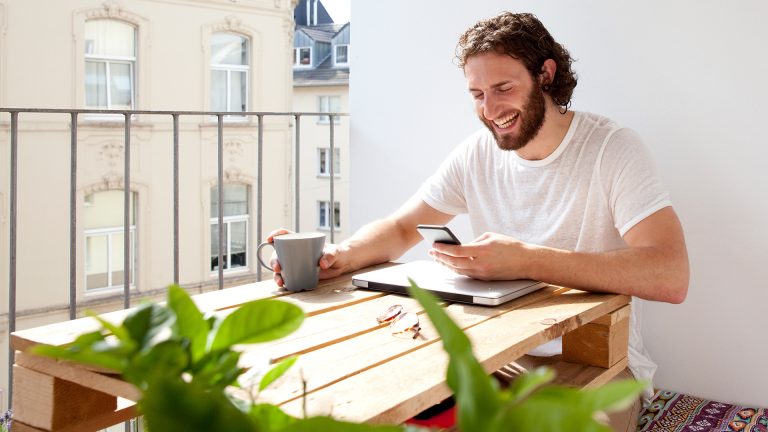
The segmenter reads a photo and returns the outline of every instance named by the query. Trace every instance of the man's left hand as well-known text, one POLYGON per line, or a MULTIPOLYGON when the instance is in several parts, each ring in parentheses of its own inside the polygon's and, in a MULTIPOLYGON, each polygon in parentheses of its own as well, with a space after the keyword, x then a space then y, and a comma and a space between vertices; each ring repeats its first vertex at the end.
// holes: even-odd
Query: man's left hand
POLYGON ((527 267, 526 263, 535 247, 524 243, 512 237, 496 233, 485 233, 470 243, 461 245, 452 245, 440 243, 434 243, 428 254, 438 262, 450 268, 457 273, 481 280, 505 280, 529 278, 526 272, 527 267))

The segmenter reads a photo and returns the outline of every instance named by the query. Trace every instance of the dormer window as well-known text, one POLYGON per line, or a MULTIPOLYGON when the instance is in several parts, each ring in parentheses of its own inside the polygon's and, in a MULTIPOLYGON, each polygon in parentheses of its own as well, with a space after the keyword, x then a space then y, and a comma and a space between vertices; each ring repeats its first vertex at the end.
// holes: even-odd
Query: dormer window
POLYGON ((294 66, 299 67, 311 67, 311 47, 298 47, 294 49, 294 66))
POLYGON ((342 45, 336 45, 334 51, 334 64, 338 66, 345 66, 349 65, 349 45, 346 44, 342 45))

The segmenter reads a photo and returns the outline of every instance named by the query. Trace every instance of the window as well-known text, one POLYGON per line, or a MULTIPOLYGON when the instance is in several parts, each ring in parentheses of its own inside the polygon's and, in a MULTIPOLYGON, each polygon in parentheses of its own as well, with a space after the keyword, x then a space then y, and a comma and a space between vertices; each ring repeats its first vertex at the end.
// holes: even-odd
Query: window
MULTIPOLYGON (((330 229, 330 205, 329 201, 318 201, 319 216, 319 220, 318 225, 319 229, 330 229)), ((336 201, 334 204, 334 229, 340 229, 340 204, 336 201)))
MULTIPOLYGON (((341 111, 341 100, 340 96, 336 95, 336 96, 318 96, 319 112, 333 113, 337 113, 341 111)), ((319 116, 318 123, 325 124, 329 124, 329 116, 319 116)), ((340 124, 340 117, 336 116, 338 117, 334 117, 334 124, 340 124)))
MULTIPOLYGON (((330 176, 330 170, 329 172, 330 162, 330 148, 319 148, 318 151, 318 176, 330 176)), ((335 178, 340 176, 340 148, 334 148, 333 156, 333 172, 335 178)))
MULTIPOLYGON (((85 236, 85 282, 86 292, 95 290, 123 288, 124 280, 124 191, 112 190, 88 194, 85 198, 84 218, 85 236)), ((129 280, 130 285, 135 285, 136 263, 136 208, 137 194, 133 192, 131 198, 130 209, 129 246, 130 252, 131 270, 129 280)))
POLYGON ((311 67, 311 47, 298 47, 294 49, 294 66, 301 67, 311 67))
POLYGON ((129 24, 114 20, 100 19, 87 21, 85 25, 85 99, 87 108, 116 109, 133 109, 135 105, 136 33, 136 28, 129 24))
POLYGON ((211 38, 211 110, 222 112, 243 112, 247 111, 248 78, 249 72, 248 38, 229 33, 214 33, 211 38))
POLYGON ((337 65, 343 65, 345 66, 349 64, 349 45, 343 44, 345 45, 336 45, 334 52, 334 63, 337 65))
MULTIPOLYGON (((223 186, 223 208, 224 238, 222 251, 224 271, 237 269, 242 270, 247 269, 248 255, 249 209, 249 186, 240 184, 229 184, 223 186)), ((215 185, 211 190, 211 212, 210 216, 211 236, 211 271, 218 271, 218 250, 219 240, 218 217, 218 189, 215 185)))

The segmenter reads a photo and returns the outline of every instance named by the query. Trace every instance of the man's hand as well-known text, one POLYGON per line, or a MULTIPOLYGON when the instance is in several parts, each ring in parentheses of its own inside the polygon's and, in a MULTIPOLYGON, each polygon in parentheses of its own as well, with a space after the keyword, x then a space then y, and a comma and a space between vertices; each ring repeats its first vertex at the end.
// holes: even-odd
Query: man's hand
MULTIPOLYGON (((320 270, 320 279, 327 279, 335 277, 345 272, 349 269, 349 263, 346 255, 342 254, 347 248, 338 245, 327 243, 324 248, 324 252, 319 262, 320 270)), ((273 279, 279 287, 284 287, 284 282, 280 273, 281 267, 276 254, 273 252, 269 262, 273 272, 273 279)), ((284 234, 288 234, 293 232, 286 229, 282 228, 273 231, 266 237, 265 241, 272 244, 274 237, 284 234)))
POLYGON ((462 245, 451 245, 439 243, 434 243, 429 253, 438 262, 450 268, 457 273, 481 280, 503 280, 528 278, 525 272, 528 253, 532 251, 533 247, 512 237, 496 233, 485 233, 472 242, 462 245))

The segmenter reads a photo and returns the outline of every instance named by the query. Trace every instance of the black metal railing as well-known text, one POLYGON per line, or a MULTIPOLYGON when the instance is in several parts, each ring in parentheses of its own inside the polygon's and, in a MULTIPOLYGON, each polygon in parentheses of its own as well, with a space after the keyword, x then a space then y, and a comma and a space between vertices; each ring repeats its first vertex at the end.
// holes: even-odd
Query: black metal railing
MULTIPOLYGON (((301 117, 321 117, 329 119, 329 148, 328 158, 330 206, 329 216, 330 242, 334 242, 335 217, 334 210, 334 176, 335 118, 349 115, 344 113, 294 112, 242 112, 186 111, 59 109, 1 108, 0 113, 10 113, 9 228, 8 333, 9 368, 8 375, 8 406, 11 407, 12 397, 14 350, 10 347, 10 334, 16 330, 17 310, 17 246, 18 186, 19 116, 41 114, 68 114, 70 118, 69 237, 69 319, 77 318, 77 235, 76 231, 77 215, 77 186, 78 116, 82 114, 103 114, 123 117, 124 137, 124 160, 123 269, 123 308, 130 308, 130 282, 131 268, 130 233, 131 183, 130 179, 131 157, 131 122, 135 115, 145 115, 171 117, 173 126, 173 280, 178 285, 179 277, 179 119, 183 116, 193 116, 216 117, 217 125, 218 261, 218 289, 224 288, 224 225, 223 221, 224 141, 225 117, 236 115, 243 118, 257 117, 257 141, 256 218, 258 240, 263 238, 262 221, 264 118, 274 116, 292 118, 295 122, 294 159, 294 230, 300 231, 300 173, 301 117)), ((262 279, 261 267, 257 266, 257 281, 262 279)))

